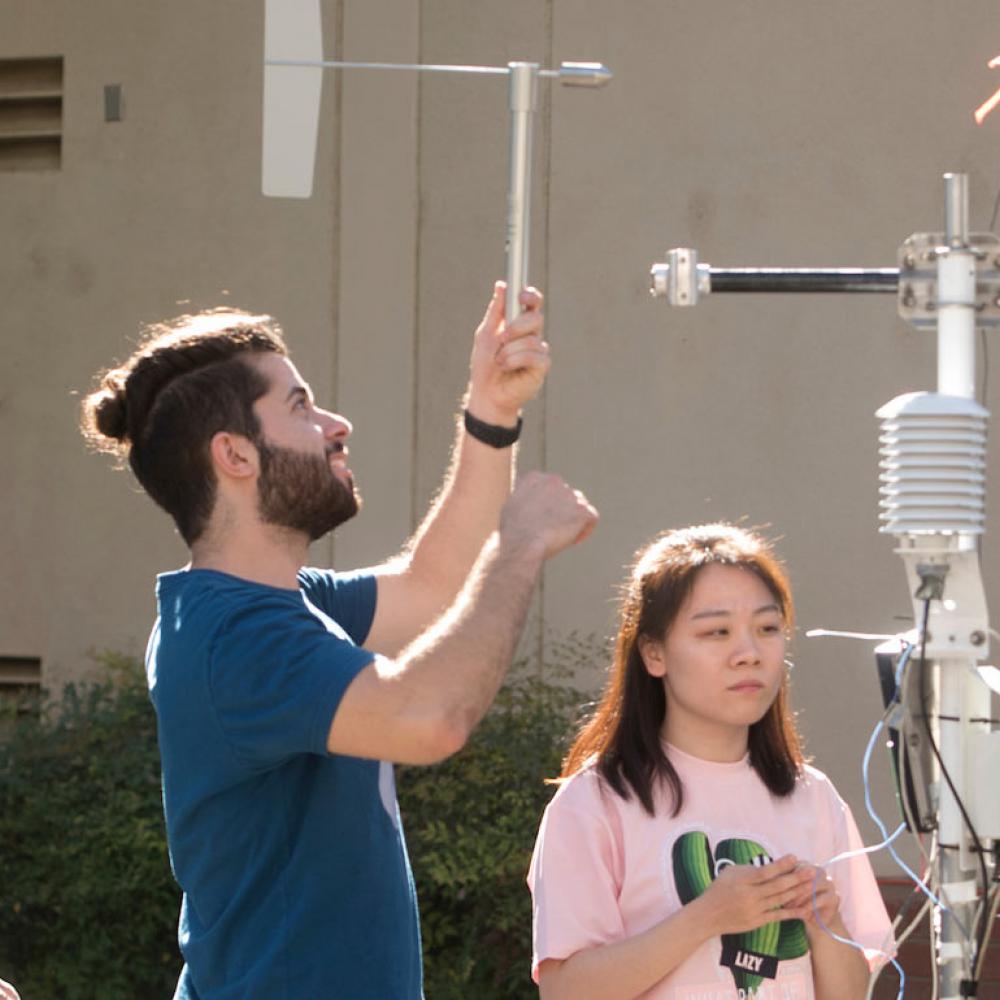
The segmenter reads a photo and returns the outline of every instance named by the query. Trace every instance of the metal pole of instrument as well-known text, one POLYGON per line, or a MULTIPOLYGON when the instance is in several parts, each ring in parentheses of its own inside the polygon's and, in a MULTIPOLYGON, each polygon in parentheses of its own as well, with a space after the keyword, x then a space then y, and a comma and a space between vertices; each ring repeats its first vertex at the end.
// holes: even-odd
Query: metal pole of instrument
POLYGON ((508 324, 517 316, 519 309, 518 294, 528 283, 528 266, 530 239, 531 165, 533 121, 537 103, 538 64, 523 62, 511 62, 509 79, 509 173, 506 242, 506 320, 508 324))

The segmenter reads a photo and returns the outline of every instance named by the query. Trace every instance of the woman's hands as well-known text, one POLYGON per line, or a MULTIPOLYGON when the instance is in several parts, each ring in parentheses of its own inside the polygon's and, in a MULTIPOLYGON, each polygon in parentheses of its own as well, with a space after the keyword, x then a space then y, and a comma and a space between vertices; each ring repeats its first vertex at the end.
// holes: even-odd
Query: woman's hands
POLYGON ((817 887, 817 908, 820 917, 827 926, 838 917, 839 901, 833 882, 821 869, 799 862, 793 855, 786 855, 766 865, 730 865, 720 872, 711 885, 695 902, 700 903, 715 934, 736 933, 752 930, 774 921, 799 918, 806 923, 807 929, 818 928, 812 898, 814 880, 817 887))
POLYGON ((731 865, 721 870, 706 890, 650 929, 626 939, 582 950, 564 960, 545 960, 540 967, 541 1000, 578 1000, 582 997, 600 997, 606 1000, 626 1000, 642 994, 678 966, 712 936, 746 932, 777 920, 803 919, 810 938, 817 1000, 860 1000, 867 984, 867 965, 858 951, 835 940, 820 929, 816 913, 827 927, 846 936, 839 914, 839 898, 832 882, 821 869, 786 855, 766 865, 731 865), (812 900, 814 880, 816 884, 816 910, 812 900))

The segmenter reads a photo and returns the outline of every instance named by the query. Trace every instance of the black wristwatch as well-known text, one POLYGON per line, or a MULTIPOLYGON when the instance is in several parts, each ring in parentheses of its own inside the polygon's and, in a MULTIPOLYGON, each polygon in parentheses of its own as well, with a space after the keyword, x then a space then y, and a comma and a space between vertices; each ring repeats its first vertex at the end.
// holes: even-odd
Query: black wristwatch
POLYGON ((489 424, 480 420, 471 414, 468 409, 463 409, 465 430, 474 438, 492 447, 499 449, 510 447, 519 439, 523 422, 522 418, 518 418, 516 426, 512 428, 489 424))

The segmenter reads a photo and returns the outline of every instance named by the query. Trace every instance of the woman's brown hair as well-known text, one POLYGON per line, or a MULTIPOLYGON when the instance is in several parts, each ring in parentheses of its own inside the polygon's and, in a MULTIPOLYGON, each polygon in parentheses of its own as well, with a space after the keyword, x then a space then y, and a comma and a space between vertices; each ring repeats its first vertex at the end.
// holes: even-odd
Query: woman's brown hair
MULTIPOLYGON (((683 786, 664 750, 660 736, 668 708, 662 679, 648 674, 639 650, 640 639, 662 640, 669 631, 702 569, 713 564, 742 568, 758 576, 776 600, 786 628, 793 626, 794 611, 788 576, 764 539, 755 533, 727 524, 711 524, 667 532, 639 552, 623 589, 619 626, 609 680, 601 701, 593 716, 586 721, 564 760, 562 778, 567 778, 592 762, 605 782, 623 799, 635 794, 647 813, 655 815, 653 791, 656 781, 664 782, 672 795, 672 815, 679 813, 683 800, 683 786)), ((784 797, 791 793, 804 760, 790 707, 787 675, 765 716, 749 728, 749 762, 773 794, 784 797)))

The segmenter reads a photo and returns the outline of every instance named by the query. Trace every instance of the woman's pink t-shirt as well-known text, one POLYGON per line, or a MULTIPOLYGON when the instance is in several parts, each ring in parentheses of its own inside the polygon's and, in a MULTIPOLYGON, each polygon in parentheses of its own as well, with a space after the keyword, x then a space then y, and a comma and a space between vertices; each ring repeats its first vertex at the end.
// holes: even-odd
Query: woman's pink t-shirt
MULTIPOLYGON (((534 903, 533 974, 537 982, 539 964, 547 959, 565 959, 583 949, 626 939, 649 929, 705 889, 705 881, 729 863, 765 863, 787 854, 826 868, 836 885, 843 922, 874 967, 894 952, 891 925, 866 856, 830 863, 836 856, 863 846, 851 813, 823 772, 807 766, 790 797, 774 797, 745 759, 736 763, 708 763, 668 746, 667 751, 684 787, 683 808, 672 818, 668 793, 661 788, 655 796, 656 817, 651 819, 634 796, 626 802, 603 783, 593 766, 586 768, 563 783, 544 813, 528 877, 534 903)), ((786 921, 757 933, 712 938, 642 997, 655 1000, 814 1000, 811 965, 801 921, 786 921)))

